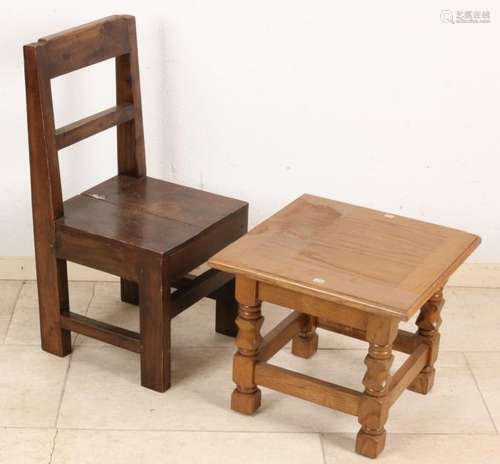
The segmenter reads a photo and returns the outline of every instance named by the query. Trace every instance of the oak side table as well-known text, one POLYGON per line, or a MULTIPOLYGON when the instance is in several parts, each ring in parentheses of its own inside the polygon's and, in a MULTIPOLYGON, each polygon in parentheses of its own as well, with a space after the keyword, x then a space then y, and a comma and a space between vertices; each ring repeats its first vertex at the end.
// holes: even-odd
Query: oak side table
POLYGON ((424 394, 429 393, 434 381, 434 364, 438 355, 440 314, 444 302, 442 290, 448 278, 481 242, 479 237, 462 231, 305 194, 213 257, 208 263, 213 267, 236 275, 236 298, 239 303, 237 346, 238 350, 234 357, 233 376, 236 387, 232 395, 231 409, 246 414, 253 414, 260 407, 261 397, 259 385, 319 404, 357 417, 361 427, 356 440, 356 453, 375 458, 384 449, 386 433, 384 427, 390 408, 406 388, 424 394), (365 360, 366 372, 362 380, 364 391, 358 391, 294 372, 269 363, 269 359, 292 339, 292 354, 305 358, 311 357, 318 348, 317 327, 366 341, 370 344, 365 360), (264 337, 259 334, 263 319, 261 312, 262 300, 295 310, 264 337), (393 360, 392 349, 410 355, 396 372, 389 371, 393 360), (398 329, 399 323, 410 319, 419 310, 416 334, 398 329))

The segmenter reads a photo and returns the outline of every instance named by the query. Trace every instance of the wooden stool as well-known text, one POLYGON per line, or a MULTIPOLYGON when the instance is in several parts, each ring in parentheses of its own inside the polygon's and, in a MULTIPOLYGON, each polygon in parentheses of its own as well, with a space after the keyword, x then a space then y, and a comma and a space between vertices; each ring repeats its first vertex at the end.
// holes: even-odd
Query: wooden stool
POLYGON ((197 277, 187 273, 246 232, 248 205, 243 202, 147 177, 146 170, 135 22, 133 16, 113 16, 41 39, 24 47, 33 212, 42 349, 63 357, 71 352, 71 330, 141 354, 141 385, 162 392, 170 386, 170 320, 204 296, 216 298, 216 331, 227 335, 236 336, 237 303, 234 299, 234 279, 229 275, 212 269, 197 277), (122 301, 140 305, 140 334, 69 312, 66 260, 72 261, 120 276, 122 301), (116 58, 116 106, 58 129, 55 129, 50 79, 110 58, 116 58), (118 175, 63 203, 58 160, 58 150, 117 125, 118 175))
POLYGON ((213 267, 236 274, 236 297, 240 305, 237 323, 239 330, 236 341, 238 350, 234 358, 233 380, 237 384, 230 403, 233 410, 250 415, 257 410, 261 401, 260 385, 356 416, 361 425, 356 442, 356 452, 374 458, 383 450, 386 436, 384 427, 391 406, 406 388, 425 395, 432 388, 435 373, 434 366, 438 353, 440 314, 443 303, 442 288, 447 279, 480 243, 479 237, 460 231, 309 195, 304 195, 216 255, 209 262, 213 267), (369 342, 363 393, 284 369, 268 363, 269 359, 292 339, 292 354, 305 358, 311 357, 319 347, 316 326, 369 342), (263 338, 259 333, 262 325, 261 304, 263 300, 295 310, 263 338), (410 356, 394 374, 390 373, 393 348, 410 356), (397 329, 399 323, 410 319, 420 308, 416 334, 397 329))

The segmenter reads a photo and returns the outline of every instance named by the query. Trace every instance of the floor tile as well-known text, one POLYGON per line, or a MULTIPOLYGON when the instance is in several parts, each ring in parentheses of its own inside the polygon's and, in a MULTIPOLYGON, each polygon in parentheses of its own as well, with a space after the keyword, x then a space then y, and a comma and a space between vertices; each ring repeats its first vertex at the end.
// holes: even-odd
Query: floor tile
MULTIPOLYGON (((426 395, 422 395, 408 391, 404 392, 391 409, 386 429, 391 433, 493 433, 495 429, 463 354, 456 352, 441 352, 436 365, 436 375, 435 384, 431 392, 426 395)), ((402 359, 404 355, 397 353, 398 358, 402 359)))
POLYGON ((214 464, 240 462, 247 464, 279 463, 294 464, 322 464, 323 460, 320 439, 317 434, 287 434, 200 432, 156 432, 76 431, 62 431, 58 433, 52 464, 89 464, 100 463, 115 464, 128 462, 132 463, 155 464, 159 462, 167 462, 171 464, 214 464))
POLYGON ((0 464, 46 464, 50 462, 50 457, 52 449, 54 436, 57 431, 54 429, 3 429, 0 435, 0 464))
POLYGON ((4 341, 9 324, 11 320, 15 304, 22 286, 22 282, 16 281, 0 281, 0 344, 4 341))
MULTIPOLYGON (((6 344, 27 345, 40 345, 40 334, 38 308, 38 298, 36 282, 27 282, 23 286, 16 305, 12 319, 5 341, 6 344)), ((93 294, 94 283, 88 282, 70 282, 69 287, 70 307, 71 311, 84 314, 86 311, 93 294)))
MULTIPOLYGON (((420 435, 392 434, 387 437, 386 448, 376 461, 385 464, 423 463, 428 464, 482 464, 499 462, 500 452, 500 435, 420 435)), ((355 435, 323 435, 323 444, 327 464, 364 464, 370 462, 367 458, 354 453, 355 435)))
POLYGON ((453 288, 450 292, 444 293, 447 300, 442 312, 443 322, 441 328, 441 350, 474 351, 500 351, 500 318, 498 318, 498 309, 500 305, 500 289, 488 288, 453 288))
MULTIPOLYGON (((221 348, 175 349, 173 355, 173 367, 172 388, 164 394, 155 393, 139 386, 139 360, 136 354, 113 348, 77 347, 74 352, 58 424, 61 428, 137 429, 244 431, 290 431, 313 432, 318 430, 350 432, 356 430, 356 420, 351 417, 268 390, 263 393, 263 405, 259 413, 250 418, 229 410, 230 396, 234 386, 231 380, 231 373, 233 349, 221 348)), ((280 356, 293 363, 304 360, 293 357, 286 351, 280 356)), ((323 363, 323 372, 335 372, 330 363, 323 363)), ((316 361, 310 360, 311 365, 321 363, 321 356, 316 361)))
POLYGON ((487 352, 483 353, 465 353, 472 371, 484 399, 498 430, 500 431, 500 352, 487 352))
MULTIPOLYGON (((204 298, 175 318, 172 323, 172 345, 178 347, 234 347, 234 339, 215 332, 215 300, 204 298)), ((120 300, 120 288, 119 283, 111 283, 96 283, 95 294, 87 314, 89 317, 138 332, 139 328, 139 310, 137 306, 125 303, 120 300)), ((264 304, 263 312, 265 317, 265 321, 262 331, 264 333, 275 325, 290 312, 289 311, 269 304, 264 304)), ((103 343, 91 338, 80 336, 75 343, 88 346, 103 346, 103 343)))
POLYGON ((69 358, 60 358, 41 351, 38 347, 1 345, 0 350, 0 370, 2 377, 0 384, 0 426, 27 427, 54 427, 69 358))
MULTIPOLYGON (((137 355, 114 348, 78 347, 74 353, 61 410, 59 426, 65 428, 145 429, 242 431, 355 432, 358 428, 356 418, 263 388, 261 410, 251 418, 229 411, 229 400, 233 385, 231 381, 232 349, 218 348, 191 349, 181 348, 174 349, 172 388, 164 394, 153 393, 139 386, 139 360, 137 355)), ((494 428, 462 354, 458 353, 442 353, 438 365, 438 377, 434 391, 425 397, 408 391, 392 409, 388 427, 389 431, 429 433, 491 433, 494 428)), ((338 350, 321 350, 311 360, 305 360, 292 356, 289 351, 281 351, 271 363, 360 390, 365 351, 338 350)), ((405 358, 398 355, 398 364, 405 358)))

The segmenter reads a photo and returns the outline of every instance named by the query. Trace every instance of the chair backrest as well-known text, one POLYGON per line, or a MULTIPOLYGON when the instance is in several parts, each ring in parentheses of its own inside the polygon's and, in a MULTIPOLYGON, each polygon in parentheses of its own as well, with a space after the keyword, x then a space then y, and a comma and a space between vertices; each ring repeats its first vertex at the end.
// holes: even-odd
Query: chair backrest
POLYGON ((144 143, 135 18, 127 15, 116 15, 42 38, 35 43, 24 45, 24 53, 32 194, 35 229, 52 230, 50 223, 63 215, 63 202, 58 157, 58 150, 111 127, 117 126, 117 152, 119 174, 141 177, 146 175, 144 143), (50 79, 111 58, 116 58, 116 106, 60 128, 55 128, 50 79))

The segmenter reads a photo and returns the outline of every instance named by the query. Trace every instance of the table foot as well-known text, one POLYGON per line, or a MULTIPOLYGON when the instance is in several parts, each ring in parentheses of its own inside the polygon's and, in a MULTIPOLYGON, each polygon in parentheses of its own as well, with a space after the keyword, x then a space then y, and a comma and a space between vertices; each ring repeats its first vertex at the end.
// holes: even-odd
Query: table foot
POLYGON ((293 338, 292 343, 292 353, 296 356, 298 356, 306 359, 312 357, 316 352, 318 348, 318 335, 319 334, 315 333, 308 338, 302 337, 300 334, 293 338))
POLYGON ((254 413, 261 405, 261 390, 257 388, 255 391, 249 393, 245 392, 242 392, 237 389, 233 391, 231 399, 231 409, 235 411, 239 412, 243 414, 250 415, 254 413))
POLYGON ((384 430, 380 433, 372 435, 365 432, 361 429, 358 433, 356 439, 356 453, 371 458, 376 458, 383 450, 385 446, 386 438, 386 431, 384 430))
POLYGON ((316 352, 318 348, 318 335, 316 332, 317 319, 313 316, 305 315, 306 321, 300 332, 292 339, 292 353, 295 355, 306 359, 312 357, 316 352))
POLYGON ((432 367, 428 370, 424 369, 415 379, 408 387, 408 390, 425 395, 430 392, 434 384, 435 374, 435 368, 432 367))

